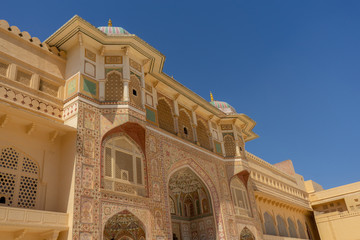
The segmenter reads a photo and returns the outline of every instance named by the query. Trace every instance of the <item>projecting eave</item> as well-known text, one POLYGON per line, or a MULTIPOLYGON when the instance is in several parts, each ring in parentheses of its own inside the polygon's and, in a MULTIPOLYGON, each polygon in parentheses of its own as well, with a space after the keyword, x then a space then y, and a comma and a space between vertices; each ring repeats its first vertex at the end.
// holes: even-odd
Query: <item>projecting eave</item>
POLYGON ((245 142, 247 142, 253 140, 259 137, 256 133, 253 132, 253 128, 255 127, 256 123, 253 119, 246 115, 246 114, 241 113, 239 114, 228 115, 223 119, 236 119, 240 121, 241 128, 243 132, 244 136, 243 135, 245 142))
POLYGON ((67 22, 48 38, 45 41, 48 45, 57 47, 62 50, 67 51, 75 44, 77 44, 81 41, 88 41, 94 46, 98 48, 99 52, 103 51, 104 48, 117 46, 122 47, 129 47, 132 52, 141 57, 138 57, 150 63, 149 71, 162 72, 165 56, 149 44, 134 34, 130 34, 117 36, 109 36, 79 16, 76 15, 67 22))

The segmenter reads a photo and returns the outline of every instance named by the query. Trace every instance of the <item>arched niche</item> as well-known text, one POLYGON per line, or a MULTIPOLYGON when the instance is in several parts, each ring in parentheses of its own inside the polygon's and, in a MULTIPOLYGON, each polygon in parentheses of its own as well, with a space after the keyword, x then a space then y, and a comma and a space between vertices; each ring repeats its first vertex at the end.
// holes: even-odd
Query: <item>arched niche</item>
POLYGON ((166 100, 168 99, 162 98, 161 97, 158 99, 157 110, 159 127, 171 133, 175 133, 175 129, 174 120, 173 116, 174 116, 173 110, 170 103, 166 100))
POLYGON ((255 238, 252 232, 246 227, 244 227, 240 234, 240 240, 255 240, 255 238))
POLYGON ((107 132, 103 137, 101 147, 101 172, 102 188, 109 190, 142 196, 148 196, 146 157, 145 150, 145 129, 137 123, 128 122, 115 128, 114 128, 107 132))
POLYGON ((265 212, 264 215, 265 234, 270 235, 276 236, 277 234, 277 232, 275 222, 273 217, 267 212, 265 212))
POLYGON ((184 167, 173 172, 169 178, 168 186, 169 196, 169 201, 175 200, 175 206, 178 206, 179 210, 175 214, 171 214, 172 229, 173 229, 172 235, 177 237, 179 239, 196 239, 196 236, 202 235, 204 239, 216 239, 215 221, 210 194, 209 191, 204 183, 190 167, 184 167), (191 235, 188 231, 184 231, 188 225, 192 227, 191 235))
POLYGON ((142 222, 133 214, 129 210, 124 210, 109 218, 107 221, 104 228, 103 237, 104 240, 137 240, 146 239, 146 235, 145 228, 142 222))
POLYGON ((289 236, 287 230, 286 223, 284 219, 284 218, 279 215, 277 215, 276 219, 277 221, 279 236, 287 237, 289 236))

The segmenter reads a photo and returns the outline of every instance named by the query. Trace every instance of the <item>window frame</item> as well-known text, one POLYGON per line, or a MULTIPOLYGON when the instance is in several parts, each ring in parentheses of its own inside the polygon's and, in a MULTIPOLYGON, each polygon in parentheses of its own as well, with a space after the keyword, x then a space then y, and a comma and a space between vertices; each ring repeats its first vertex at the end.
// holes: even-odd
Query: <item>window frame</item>
MULTIPOLYGON (((130 140, 130 138, 124 135, 119 136, 115 136, 110 138, 105 142, 104 147, 104 153, 103 157, 104 163, 104 179, 108 180, 127 184, 145 188, 145 184, 144 161, 144 156, 141 151, 139 147, 134 142, 130 140), (115 177, 116 175, 116 151, 118 151, 132 156, 133 180, 133 182, 119 178, 115 177), (111 176, 106 176, 105 170, 107 167, 107 163, 105 159, 106 157, 106 150, 108 147, 111 151, 111 176), (131 150, 126 149, 116 145, 115 142, 123 138, 132 148, 131 150), (137 158, 140 158, 141 178, 142 183, 140 184, 138 183, 137 168, 137 158)), ((128 172, 128 177, 130 174, 128 172)), ((121 175, 120 177, 122 177, 122 173, 121 175)), ((120 169, 123 170, 125 169, 120 169)))
POLYGON ((246 215, 250 217, 252 216, 251 212, 251 208, 248 193, 244 183, 240 182, 242 181, 236 177, 230 181, 230 189, 233 203, 235 212, 235 215, 240 216, 246 215), (244 207, 238 206, 239 201, 237 198, 236 192, 234 191, 239 190, 244 200, 244 201, 239 200, 241 201, 243 203, 244 207))

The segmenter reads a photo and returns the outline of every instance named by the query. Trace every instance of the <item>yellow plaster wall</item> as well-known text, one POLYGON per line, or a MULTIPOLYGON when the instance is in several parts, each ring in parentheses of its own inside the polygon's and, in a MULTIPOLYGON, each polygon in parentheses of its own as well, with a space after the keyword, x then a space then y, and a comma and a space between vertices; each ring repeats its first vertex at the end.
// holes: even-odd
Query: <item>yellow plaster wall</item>
POLYGON ((320 236, 322 240, 356 240, 360 239, 360 230, 359 226, 360 220, 360 213, 347 213, 341 214, 334 212, 335 213, 324 214, 315 217, 320 236))
POLYGON ((1 41, 0 48, 0 52, 23 63, 30 64, 31 66, 60 78, 64 78, 65 68, 65 61, 58 59, 61 57, 52 56, 43 49, 39 47, 32 45, 31 42, 27 42, 23 39, 18 36, 7 33, 0 31, 0 37, 1 41))
POLYGON ((300 236, 298 227, 297 220, 300 220, 304 228, 305 233, 306 231, 306 227, 305 222, 311 227, 311 232, 314 238, 314 239, 318 239, 317 236, 313 218, 311 216, 311 212, 304 210, 302 211, 298 209, 298 206, 294 205, 293 208, 288 205, 284 206, 280 203, 275 198, 271 200, 269 199, 265 201, 257 197, 256 202, 258 210, 261 220, 264 234, 265 234, 264 217, 264 213, 267 212, 273 217, 275 224, 277 230, 278 225, 276 220, 276 216, 279 215, 283 218, 285 222, 287 227, 287 231, 290 238, 290 235, 287 220, 290 217, 295 224, 298 237, 300 236))
POLYGON ((44 198, 40 200, 42 204, 41 210, 61 212, 67 212, 67 204, 69 197, 69 192, 71 175, 63 173, 62 169, 64 170, 71 169, 75 151, 74 147, 69 147, 69 144, 75 144, 75 136, 65 136, 63 140, 67 141, 66 144, 62 144, 62 138, 60 137, 56 138, 54 142, 50 141, 48 133, 43 131, 40 126, 30 134, 26 134, 26 126, 20 125, 10 120, 8 124, 2 128, 0 128, 0 148, 11 146, 24 153, 39 164, 40 170, 40 181, 45 187, 45 194, 44 198))

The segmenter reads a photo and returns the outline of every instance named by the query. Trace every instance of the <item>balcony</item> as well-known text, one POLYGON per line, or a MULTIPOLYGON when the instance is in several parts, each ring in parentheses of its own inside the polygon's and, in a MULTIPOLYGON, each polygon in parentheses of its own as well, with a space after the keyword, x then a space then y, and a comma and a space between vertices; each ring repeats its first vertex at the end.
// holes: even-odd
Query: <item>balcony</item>
POLYGON ((69 227, 68 224, 68 214, 64 213, 46 211, 38 210, 33 210, 21 208, 4 207, 0 207, 0 239, 6 240, 9 239, 39 239, 39 237, 42 239, 56 239, 61 231, 67 231, 69 227))

